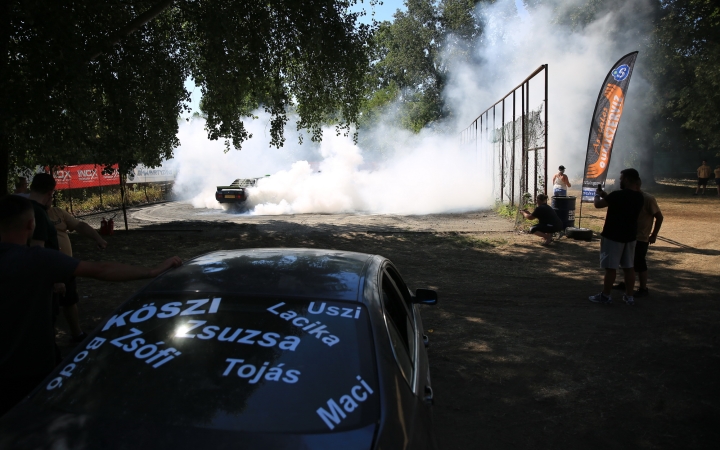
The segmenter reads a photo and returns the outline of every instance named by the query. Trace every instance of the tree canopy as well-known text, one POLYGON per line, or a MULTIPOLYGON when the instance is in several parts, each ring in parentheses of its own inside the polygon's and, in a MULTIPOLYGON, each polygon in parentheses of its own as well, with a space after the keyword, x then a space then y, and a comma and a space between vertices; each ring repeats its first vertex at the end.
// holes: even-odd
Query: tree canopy
POLYGON ((86 0, 17 0, 5 2, 1 26, 4 58, 0 71, 3 89, 0 100, 0 186, 5 189, 10 168, 38 164, 63 165, 81 162, 104 164, 120 163, 125 170, 141 162, 151 166, 170 156, 177 145, 178 119, 190 100, 183 84, 191 76, 202 91, 209 138, 225 139, 236 148, 251 137, 243 123, 260 107, 271 113, 271 145, 282 145, 284 124, 290 111, 299 116, 298 127, 307 130, 313 140, 321 138, 321 124, 332 123, 344 130, 357 121, 369 62, 369 43, 372 27, 356 21, 360 14, 349 9, 358 0, 268 0, 260 3, 237 0, 109 0, 101 2, 86 0))
POLYGON ((720 153, 720 116, 716 113, 720 108, 720 4, 714 0, 663 0, 661 4, 661 15, 656 24, 649 47, 652 55, 652 78, 655 97, 656 145, 667 150, 688 147, 694 150, 710 150, 720 153))
POLYGON ((362 123, 366 125, 374 123, 385 106, 398 104, 397 118, 403 127, 417 132, 428 124, 446 116, 449 112, 445 106, 442 95, 445 87, 448 67, 447 58, 454 54, 442 54, 445 49, 460 51, 456 56, 480 34, 481 29, 475 13, 475 0, 406 0, 407 11, 398 11, 394 16, 394 21, 381 23, 373 41, 373 65, 369 83, 370 89, 362 123))

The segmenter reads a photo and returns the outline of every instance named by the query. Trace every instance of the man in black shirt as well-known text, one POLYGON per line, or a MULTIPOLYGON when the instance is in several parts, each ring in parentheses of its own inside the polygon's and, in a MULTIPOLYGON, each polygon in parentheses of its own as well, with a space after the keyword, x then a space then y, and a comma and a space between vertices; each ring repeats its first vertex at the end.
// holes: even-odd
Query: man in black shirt
POLYGON ((72 276, 88 277, 108 281, 122 281, 155 277, 166 270, 183 264, 179 257, 172 257, 153 269, 108 262, 84 262, 67 256, 58 251, 35 246, 26 246, 35 229, 35 216, 32 203, 27 199, 14 195, 8 195, 0 199, 0 310, 0 416, 33 390, 55 367, 54 331, 52 324, 52 297, 53 285, 72 276))
POLYGON ((31 241, 31 246, 39 246, 59 251, 59 246, 57 232, 54 225, 50 219, 47 212, 47 208, 51 205, 55 190, 56 183, 52 175, 45 173, 37 173, 33 179, 30 188, 30 194, 29 198, 33 206, 35 217, 36 226, 31 241))
POLYGON ((539 193, 536 199, 538 205, 531 214, 526 210, 520 210, 521 214, 528 220, 538 220, 538 224, 530 228, 530 233, 534 234, 544 239, 541 245, 548 245, 552 240, 552 234, 563 230, 563 223, 553 208, 547 204, 547 196, 539 193))
POLYGON ((634 305, 633 288, 635 283, 634 256, 637 232, 637 225, 638 217, 644 204, 644 198, 640 190, 640 178, 637 170, 629 168, 621 171, 620 182, 621 190, 608 194, 598 187, 593 205, 597 208, 608 208, 604 225, 601 235, 601 245, 600 258, 601 268, 605 269, 603 290, 598 294, 589 297, 590 301, 598 303, 608 304, 613 303, 610 294, 616 276, 616 270, 620 267, 624 268, 626 290, 623 299, 627 305, 634 305))

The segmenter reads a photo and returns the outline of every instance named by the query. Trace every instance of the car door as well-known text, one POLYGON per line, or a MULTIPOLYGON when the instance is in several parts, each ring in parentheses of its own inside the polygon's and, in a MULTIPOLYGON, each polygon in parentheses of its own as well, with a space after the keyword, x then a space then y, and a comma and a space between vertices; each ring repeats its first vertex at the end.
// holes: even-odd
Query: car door
POLYGON ((414 396, 414 406, 410 414, 412 425, 412 432, 410 438, 410 448, 434 448, 430 410, 430 405, 432 401, 432 389, 430 385, 429 365, 424 343, 422 323, 417 307, 412 302, 412 298, 404 282, 392 265, 387 264, 382 273, 382 288, 383 306, 386 316, 386 321, 397 362, 414 396))
POLYGON ((415 354, 414 360, 415 366, 415 394, 432 405, 432 392, 429 365, 429 361, 426 348, 429 342, 424 330, 420 313, 417 304, 412 303, 412 298, 409 290, 397 271, 390 265, 388 265, 385 272, 395 286, 404 303, 413 323, 415 346, 414 344, 415 354))

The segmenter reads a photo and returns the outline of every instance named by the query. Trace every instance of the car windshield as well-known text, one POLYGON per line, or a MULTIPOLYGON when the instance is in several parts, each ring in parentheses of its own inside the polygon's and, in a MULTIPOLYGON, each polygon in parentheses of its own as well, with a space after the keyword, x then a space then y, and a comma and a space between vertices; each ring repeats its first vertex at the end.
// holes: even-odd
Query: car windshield
POLYGON ((349 430, 376 423, 379 417, 378 381, 368 314, 364 305, 354 302, 285 298, 267 298, 201 294, 179 295, 147 293, 130 301, 112 316, 93 337, 58 368, 50 381, 31 401, 52 409, 109 418, 173 425, 264 432, 320 432, 349 430))

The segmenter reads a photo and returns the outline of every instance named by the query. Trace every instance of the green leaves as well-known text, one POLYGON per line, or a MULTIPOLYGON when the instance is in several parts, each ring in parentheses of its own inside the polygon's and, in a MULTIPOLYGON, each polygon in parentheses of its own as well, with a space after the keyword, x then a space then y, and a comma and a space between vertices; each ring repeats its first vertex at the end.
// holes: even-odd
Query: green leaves
POLYGON ((366 97, 361 125, 368 126, 388 112, 392 102, 397 102, 396 117, 404 128, 418 132, 428 124, 448 115, 442 96, 446 80, 449 58, 468 58, 470 48, 481 31, 475 12, 475 2, 471 0, 406 0, 407 11, 395 13, 394 22, 381 23, 373 43, 373 69, 368 83, 370 92, 366 97))
MULTIPOLYGON (((720 119, 716 112, 720 106, 720 5, 711 0, 667 0, 662 3, 662 15, 655 28, 651 49, 653 53, 652 70, 656 107, 663 130, 683 135, 695 149, 720 149, 720 119)), ((657 140, 667 142, 667 132, 661 132, 657 140)))
POLYGON ((191 76, 203 92, 202 106, 210 139, 224 139, 238 149, 251 136, 243 124, 257 108, 263 108, 272 115, 270 127, 271 145, 281 146, 288 112, 299 114, 298 127, 308 129, 314 141, 320 139, 322 124, 330 122, 346 131, 357 121, 369 65, 370 26, 356 23, 358 13, 348 12, 356 0, 267 0, 263 2, 236 0, 109 0, 101 2, 86 0, 29 0, 8 4, 10 23, 6 37, 8 59, 2 71, 3 86, 0 116, 0 172, 7 174, 10 165, 95 163, 106 164, 120 162, 124 171, 141 162, 151 166, 170 156, 177 145, 178 118, 187 107, 189 94, 182 85, 191 76), (114 44, 144 13, 162 10, 171 3, 161 14, 114 44))

